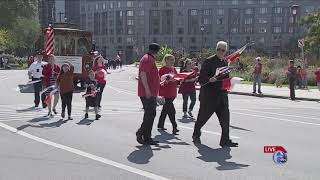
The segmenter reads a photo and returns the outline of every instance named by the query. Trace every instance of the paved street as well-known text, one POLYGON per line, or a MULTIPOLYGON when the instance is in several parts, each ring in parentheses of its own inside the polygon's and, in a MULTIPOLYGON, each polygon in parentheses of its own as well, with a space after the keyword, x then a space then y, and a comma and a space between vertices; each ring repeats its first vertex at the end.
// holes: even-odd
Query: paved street
MULTIPOLYGON (((194 146, 191 138, 195 120, 189 119, 182 119, 182 99, 180 95, 175 102, 177 114, 178 127, 181 131, 178 136, 172 136, 170 121, 166 121, 167 132, 157 131, 156 126, 161 108, 159 106, 152 135, 161 142, 159 146, 140 146, 135 139, 135 133, 142 120, 142 113, 141 104, 136 94, 137 83, 135 79, 137 72, 136 68, 127 66, 120 71, 111 71, 104 94, 101 113, 103 117, 98 121, 94 121, 94 112, 89 113, 89 120, 84 120, 84 99, 78 94, 74 94, 73 109, 73 121, 62 121, 58 115, 50 119, 45 117, 47 110, 30 108, 33 104, 33 94, 22 94, 16 91, 17 84, 22 84, 27 82, 27 71, 0 71, 0 180, 92 180, 119 179, 142 180, 146 179, 203 180, 209 179, 230 180, 318 180, 320 176, 319 167, 320 159, 319 155, 320 143, 318 139, 320 130, 320 103, 303 101, 291 101, 284 99, 263 98, 235 95, 229 95, 231 114, 231 138, 240 144, 238 148, 219 148, 220 128, 216 116, 212 117, 203 129, 202 141, 204 145, 194 146), (272 154, 263 154, 264 145, 282 145, 288 152, 288 163, 279 166, 272 161, 272 154)), ((198 110, 199 102, 197 103, 195 110, 198 110)))

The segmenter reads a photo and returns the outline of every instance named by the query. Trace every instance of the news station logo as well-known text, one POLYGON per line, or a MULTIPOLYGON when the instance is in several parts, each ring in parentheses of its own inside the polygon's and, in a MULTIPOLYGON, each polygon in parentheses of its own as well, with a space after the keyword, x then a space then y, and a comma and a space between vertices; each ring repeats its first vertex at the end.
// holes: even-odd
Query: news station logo
POLYGON ((281 146, 264 146, 264 153, 273 153, 273 161, 277 164, 284 164, 286 163, 288 159, 287 158, 287 151, 281 146))

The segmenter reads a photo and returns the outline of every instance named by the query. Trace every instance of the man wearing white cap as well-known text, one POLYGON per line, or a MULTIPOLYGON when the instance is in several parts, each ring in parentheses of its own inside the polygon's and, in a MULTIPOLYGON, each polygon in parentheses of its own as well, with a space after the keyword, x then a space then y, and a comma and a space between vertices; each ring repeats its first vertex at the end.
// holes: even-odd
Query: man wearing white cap
POLYGON ((223 89, 222 79, 229 78, 229 74, 227 73, 221 76, 215 76, 217 68, 228 66, 228 62, 225 59, 226 52, 228 47, 227 43, 223 41, 218 41, 216 48, 216 54, 206 59, 202 65, 199 78, 199 82, 201 86, 199 98, 200 100, 200 107, 196 123, 195 124, 193 135, 193 142, 196 144, 201 144, 200 135, 201 137, 201 129, 211 117, 213 113, 216 113, 219 120, 222 131, 220 142, 220 146, 225 147, 237 147, 239 143, 232 142, 229 135, 230 117, 229 107, 228 100, 228 92, 223 89))
POLYGON ((253 70, 253 94, 257 93, 256 92, 256 86, 258 83, 258 93, 261 94, 262 94, 261 89, 262 72, 262 67, 261 58, 259 57, 256 58, 256 63, 253 70))

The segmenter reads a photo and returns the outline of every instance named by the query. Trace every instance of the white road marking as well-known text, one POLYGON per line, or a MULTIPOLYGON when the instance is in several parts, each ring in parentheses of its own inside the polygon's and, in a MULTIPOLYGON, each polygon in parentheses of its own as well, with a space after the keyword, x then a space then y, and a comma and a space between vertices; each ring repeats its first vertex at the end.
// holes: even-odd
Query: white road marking
POLYGON ((317 117, 303 116, 291 115, 287 114, 277 113, 262 111, 255 110, 245 109, 240 108, 236 108, 232 110, 241 110, 260 113, 270 114, 282 116, 292 117, 301 118, 307 119, 320 120, 320 117, 316 118, 317 117))
POLYGON ((244 113, 235 112, 231 112, 232 114, 236 114, 250 116, 264 118, 276 120, 281 121, 295 123, 302 124, 311 125, 320 126, 320 124, 316 123, 312 123, 308 122, 299 121, 287 119, 278 118, 266 116, 261 115, 257 115, 244 113))
POLYGON ((70 147, 50 141, 33 135, 25 132, 23 131, 18 131, 16 128, 12 127, 0 122, 0 127, 27 138, 56 148, 75 154, 98 162, 118 168, 129 172, 149 178, 155 180, 169 180, 169 179, 149 172, 142 170, 123 164, 102 157, 89 153, 70 147))
MULTIPOLYGON (((209 134, 218 135, 216 136, 221 136, 221 133, 214 132, 206 130, 200 130, 203 132, 209 134)), ((190 130, 194 130, 194 128, 189 127, 181 125, 182 124, 178 123, 178 127, 190 130)), ((241 137, 235 136, 229 136, 234 139, 238 139, 241 137)), ((171 123, 164 123, 167 125, 171 125, 171 123)))

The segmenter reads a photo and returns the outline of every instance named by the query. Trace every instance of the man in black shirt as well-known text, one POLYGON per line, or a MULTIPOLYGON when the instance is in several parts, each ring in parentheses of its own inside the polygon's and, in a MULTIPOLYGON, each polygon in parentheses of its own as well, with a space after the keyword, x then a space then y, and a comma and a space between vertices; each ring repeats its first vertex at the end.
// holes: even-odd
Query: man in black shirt
POLYGON ((295 86, 297 78, 297 69, 294 65, 294 61, 292 60, 290 60, 289 63, 289 65, 287 73, 289 83, 290 93, 290 98, 291 100, 295 100, 295 86))
POLYGON ((216 54, 206 59, 202 65, 200 73, 199 80, 201 86, 199 98, 200 100, 200 107, 198 116, 195 124, 193 136, 193 142, 196 144, 201 143, 200 137, 201 135, 201 129, 209 119, 213 113, 216 113, 219 120, 222 131, 220 143, 221 147, 237 147, 239 143, 235 143, 231 141, 229 136, 230 116, 228 100, 228 92, 222 89, 222 80, 229 77, 228 73, 221 75, 216 76, 216 72, 217 68, 222 67, 228 66, 228 62, 224 59, 227 49, 227 43, 222 41, 218 41, 216 48, 216 54))

